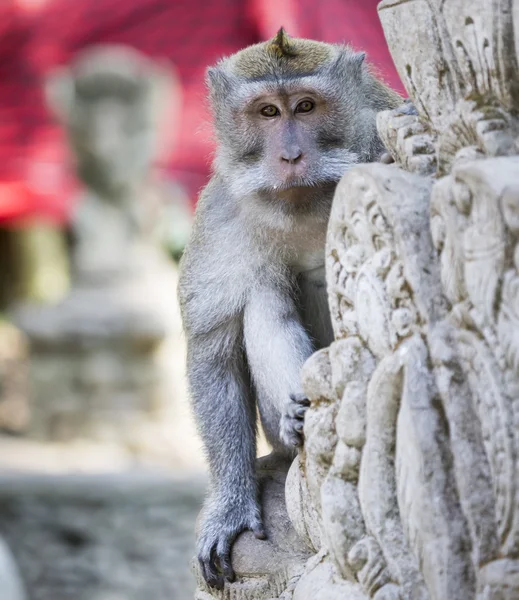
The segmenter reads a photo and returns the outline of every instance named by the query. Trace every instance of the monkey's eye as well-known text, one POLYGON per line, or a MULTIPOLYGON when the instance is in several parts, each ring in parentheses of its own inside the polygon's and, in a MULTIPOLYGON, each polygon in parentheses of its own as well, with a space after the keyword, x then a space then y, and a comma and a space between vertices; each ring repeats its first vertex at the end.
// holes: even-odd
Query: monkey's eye
POLYGON ((263 107, 260 111, 262 115, 266 117, 270 117, 270 118, 278 115, 279 111, 276 106, 272 105, 270 105, 263 107))
POLYGON ((295 111, 297 113, 308 113, 312 111, 314 107, 315 106, 313 102, 308 100, 304 100, 297 105, 295 111))

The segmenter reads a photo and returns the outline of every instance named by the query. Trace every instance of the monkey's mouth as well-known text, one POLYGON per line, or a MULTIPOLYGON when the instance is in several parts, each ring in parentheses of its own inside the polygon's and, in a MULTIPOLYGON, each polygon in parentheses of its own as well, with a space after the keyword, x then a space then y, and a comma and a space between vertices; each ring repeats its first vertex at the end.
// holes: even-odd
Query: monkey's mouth
POLYGON ((306 187, 312 186, 311 185, 310 181, 305 178, 301 176, 293 177, 288 178, 273 185, 272 187, 274 191, 280 191, 289 189, 293 188, 306 187))
POLYGON ((298 175, 296 176, 290 176, 283 179, 272 185, 272 189, 275 191, 279 191, 288 190, 296 188, 313 188, 332 185, 336 185, 340 179, 340 175, 336 177, 312 177, 309 175, 298 175))

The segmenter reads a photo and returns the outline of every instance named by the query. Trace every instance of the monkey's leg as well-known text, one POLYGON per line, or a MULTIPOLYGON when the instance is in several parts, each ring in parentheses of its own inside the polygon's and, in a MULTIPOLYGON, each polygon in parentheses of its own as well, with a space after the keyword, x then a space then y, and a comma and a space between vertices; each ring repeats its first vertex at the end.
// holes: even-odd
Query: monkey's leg
POLYGON ((248 363, 257 392, 263 425, 269 440, 274 446, 293 452, 295 445, 300 445, 302 438, 302 421, 307 406, 303 399, 300 375, 301 367, 314 350, 308 334, 302 324, 295 303, 285 290, 264 286, 259 289, 255 289, 246 307, 244 317, 244 334, 248 363))
POLYGON ((265 538, 257 496, 255 473, 256 443, 256 411, 241 345, 241 337, 236 324, 232 322, 198 339, 188 339, 188 368, 194 409, 209 461, 211 476, 211 494, 204 508, 197 549, 198 558, 202 573, 209 585, 222 589, 224 584, 224 577, 231 582, 234 578, 230 557, 232 544, 239 533, 246 529, 252 530, 257 538, 265 538))

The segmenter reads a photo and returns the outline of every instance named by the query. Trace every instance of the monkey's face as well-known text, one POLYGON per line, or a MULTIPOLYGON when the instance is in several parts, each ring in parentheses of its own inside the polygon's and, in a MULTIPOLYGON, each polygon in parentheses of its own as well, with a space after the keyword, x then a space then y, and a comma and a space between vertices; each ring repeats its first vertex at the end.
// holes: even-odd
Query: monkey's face
POLYGON ((347 169, 358 161, 358 157, 349 138, 348 116, 340 96, 320 88, 312 78, 301 78, 291 81, 273 83, 244 85, 239 95, 233 99, 233 105, 230 110, 230 121, 234 124, 221 139, 220 159, 225 160, 227 173, 231 170, 230 185, 238 193, 287 190, 291 188, 314 187, 337 182, 347 169))

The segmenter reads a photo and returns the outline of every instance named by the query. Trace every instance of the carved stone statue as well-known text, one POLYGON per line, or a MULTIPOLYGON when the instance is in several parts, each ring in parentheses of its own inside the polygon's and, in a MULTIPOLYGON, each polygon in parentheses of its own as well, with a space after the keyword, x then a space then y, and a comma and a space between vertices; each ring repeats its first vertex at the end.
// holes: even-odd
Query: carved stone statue
POLYGON ((172 409, 172 401, 186 396, 182 373, 184 349, 180 337, 181 326, 176 301, 177 272, 158 245, 157 232, 166 188, 156 176, 155 167, 163 146, 171 141, 162 138, 164 106, 173 111, 178 102, 178 93, 171 77, 165 68, 126 47, 103 46, 86 49, 71 64, 50 76, 47 88, 49 103, 65 129, 73 156, 77 174, 84 186, 74 212, 72 227, 72 285, 69 295, 56 306, 24 306, 19 308, 16 319, 29 338, 32 420, 31 433, 42 438, 67 439, 79 436, 123 439, 135 445, 134 426, 144 414, 152 419, 172 409))
MULTIPOLYGON (((383 0, 378 9, 393 58, 418 115, 392 110, 378 115, 378 130, 396 164, 366 164, 348 171, 337 188, 327 236, 327 284, 336 341, 310 358, 303 368, 302 382, 311 404, 305 418, 305 447, 289 470, 286 488, 287 511, 302 544, 313 554, 298 577, 276 600, 356 599, 393 600, 511 600, 519 598, 519 124, 519 3, 481 0, 383 0)), ((257 591, 242 598, 273 600, 257 591)))

